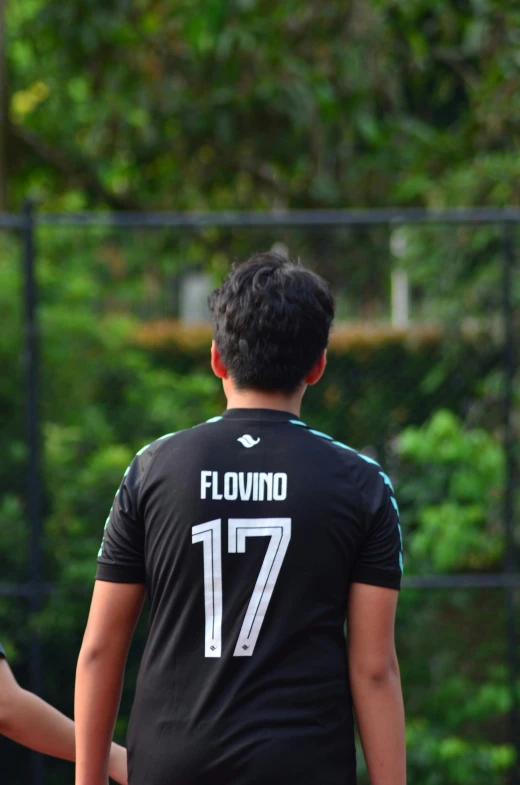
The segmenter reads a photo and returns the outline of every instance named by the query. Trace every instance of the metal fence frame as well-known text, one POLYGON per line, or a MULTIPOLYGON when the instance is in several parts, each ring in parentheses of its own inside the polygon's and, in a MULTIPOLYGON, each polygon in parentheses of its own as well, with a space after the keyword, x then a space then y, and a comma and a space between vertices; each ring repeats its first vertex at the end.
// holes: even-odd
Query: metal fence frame
MULTIPOLYGON (((119 228, 161 228, 198 229, 210 227, 241 228, 340 227, 395 226, 411 224, 494 225, 502 230, 502 283, 501 304, 504 332, 502 359, 504 448, 506 467, 503 508, 503 523, 506 546, 503 572, 497 574, 441 575, 404 577, 404 588, 434 589, 497 587, 504 589, 506 616, 506 634, 510 676, 511 708, 511 741, 516 750, 517 762, 512 775, 512 785, 520 785, 520 709, 517 689, 520 677, 519 641, 515 611, 515 591, 520 588, 515 539, 514 485, 516 477, 513 419, 513 388, 517 363, 514 338, 514 304, 512 298, 512 281, 516 260, 513 228, 520 223, 520 208, 464 208, 441 210, 415 209, 319 210, 280 210, 268 212, 236 212, 186 213, 164 212, 99 212, 53 213, 36 212, 32 201, 26 201, 20 214, 0 213, 0 228, 18 231, 23 239, 25 366, 26 439, 28 450, 27 473, 27 511, 30 540, 28 582, 24 584, 0 584, 0 596, 26 597, 30 614, 38 614, 46 595, 57 590, 57 586, 44 582, 42 554, 43 539, 39 402, 39 361, 38 290, 36 270, 38 227, 63 226, 69 227, 104 226, 119 228)), ((42 653, 37 634, 33 634, 29 654, 31 688, 37 693, 42 693, 42 653)), ((32 785, 44 785, 44 771, 41 756, 33 756, 32 785)))

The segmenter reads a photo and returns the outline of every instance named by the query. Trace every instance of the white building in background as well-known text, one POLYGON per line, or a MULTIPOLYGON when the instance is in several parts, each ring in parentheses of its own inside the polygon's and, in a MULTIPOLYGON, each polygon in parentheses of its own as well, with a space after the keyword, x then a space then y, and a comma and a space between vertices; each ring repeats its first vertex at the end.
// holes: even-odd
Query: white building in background
POLYGON ((209 323, 210 317, 207 301, 208 296, 214 288, 214 281, 210 274, 202 272, 193 272, 183 276, 180 286, 180 319, 183 324, 194 324, 209 323))
POLYGON ((391 322, 394 327, 404 327, 408 326, 410 318, 410 293, 408 275, 406 271, 399 266, 399 260, 406 254, 407 246, 407 240, 404 227, 400 227, 392 231, 390 238, 390 249, 392 256, 395 261, 391 274, 391 322))

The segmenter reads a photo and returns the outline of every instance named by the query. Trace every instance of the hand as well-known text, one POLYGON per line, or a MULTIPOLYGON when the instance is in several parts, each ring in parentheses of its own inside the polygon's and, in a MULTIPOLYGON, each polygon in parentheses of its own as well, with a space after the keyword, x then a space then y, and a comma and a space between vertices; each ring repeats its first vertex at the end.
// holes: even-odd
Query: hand
POLYGON ((127 757, 127 753, 126 749, 116 744, 112 744, 109 765, 109 776, 114 780, 121 785, 128 785, 127 757))

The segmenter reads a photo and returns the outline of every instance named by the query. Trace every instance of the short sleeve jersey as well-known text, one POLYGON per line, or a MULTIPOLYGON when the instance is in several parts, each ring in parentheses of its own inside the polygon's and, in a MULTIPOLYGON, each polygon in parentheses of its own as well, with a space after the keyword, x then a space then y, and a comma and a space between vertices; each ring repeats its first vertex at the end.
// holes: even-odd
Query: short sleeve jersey
POLYGON ((402 547, 397 505, 391 482, 378 463, 328 436, 310 428, 289 413, 266 409, 230 409, 223 415, 190 430, 168 435, 142 449, 128 468, 110 511, 98 560, 97 580, 145 583, 150 602, 149 632, 139 674, 128 736, 130 785, 279 785, 351 785, 356 782, 352 705, 349 691, 344 626, 348 588, 353 581, 399 589, 402 569, 402 547))

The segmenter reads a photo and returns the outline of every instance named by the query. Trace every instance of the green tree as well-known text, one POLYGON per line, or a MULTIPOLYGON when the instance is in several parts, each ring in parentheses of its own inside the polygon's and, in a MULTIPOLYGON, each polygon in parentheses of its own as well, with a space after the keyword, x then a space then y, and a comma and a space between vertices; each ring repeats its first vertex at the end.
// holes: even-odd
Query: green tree
POLYGON ((317 3, 288 0, 277 2, 198 0, 175 3, 121 0, 101 6, 88 0, 69 1, 19 0, 8 5, 7 38, 11 129, 8 144, 12 166, 11 203, 30 190, 36 192, 48 207, 108 206, 189 209, 393 205, 501 204, 518 202, 518 138, 520 115, 518 45, 520 22, 517 6, 493 0, 466 3, 383 0, 317 3))
MULTIPOLYGON (((504 598, 501 590, 449 590, 403 592, 398 630, 403 666, 403 680, 410 698, 407 702, 410 774, 412 781, 429 785, 503 782, 514 759, 514 750, 500 738, 500 727, 507 728, 511 697, 504 647, 504 598)), ((479 428, 467 428, 461 419, 448 410, 439 410, 420 427, 407 427, 399 437, 400 472, 399 493, 402 523, 406 542, 406 571, 422 574, 500 570, 503 547, 503 535, 500 517, 504 477, 504 458, 501 444, 493 433, 479 428)))

